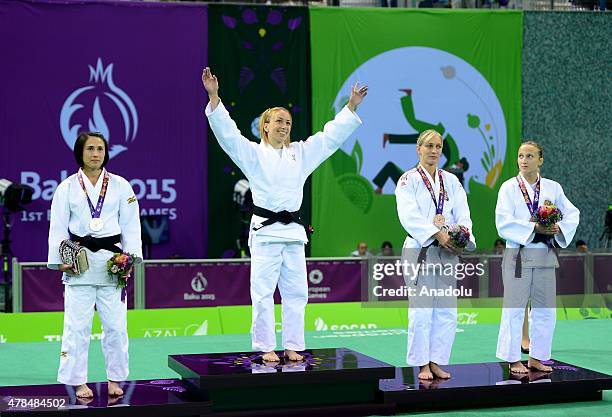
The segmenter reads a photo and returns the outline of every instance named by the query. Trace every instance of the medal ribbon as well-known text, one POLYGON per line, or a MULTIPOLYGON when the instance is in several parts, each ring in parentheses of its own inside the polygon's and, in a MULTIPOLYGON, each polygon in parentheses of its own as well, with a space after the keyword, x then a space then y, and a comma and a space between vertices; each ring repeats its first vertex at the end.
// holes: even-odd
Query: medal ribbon
POLYGON ((80 171, 79 171, 77 175, 81 187, 85 194, 91 213, 92 219, 95 219, 100 217, 105 198, 109 180, 108 171, 104 174, 102 186, 95 209, 89 197, 80 171))
POLYGON ((539 203, 540 187, 540 179, 538 179, 534 192, 534 199, 533 203, 532 203, 527 191, 526 187, 519 175, 516 178, 519 184, 519 187, 523 196, 528 209, 533 219, 534 218, 538 208, 539 203))
POLYGON ((435 194, 433 188, 422 167, 419 165, 417 169, 421 176, 425 185, 429 192, 431 196, 436 207, 436 214, 442 214, 444 205, 444 199, 445 193, 443 179, 441 170, 437 170, 438 172, 440 184, 439 202, 436 204, 435 194))

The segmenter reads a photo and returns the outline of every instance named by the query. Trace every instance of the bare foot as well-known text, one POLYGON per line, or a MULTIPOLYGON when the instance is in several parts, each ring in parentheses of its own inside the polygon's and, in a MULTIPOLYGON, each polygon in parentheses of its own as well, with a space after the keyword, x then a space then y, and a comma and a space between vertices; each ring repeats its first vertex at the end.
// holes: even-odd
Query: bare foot
POLYGON ((533 369, 544 372, 552 372, 553 368, 549 366, 543 364, 538 360, 534 358, 530 357, 529 357, 528 361, 528 365, 527 365, 529 369, 533 369))
POLYGON ((111 396, 120 396, 124 394, 123 390, 120 387, 118 382, 108 380, 108 395, 111 396))
POLYGON ((528 373, 528 369, 523 365, 521 361, 516 361, 518 362, 511 363, 510 366, 510 372, 513 373, 517 373, 524 374, 528 373))
POLYGON ((93 398, 93 393, 91 389, 85 384, 81 385, 76 387, 76 396, 82 398, 93 398))
POLYGON ((276 353, 273 351, 269 352, 267 352, 262 355, 262 360, 265 362, 279 362, 280 360, 276 353))
POLYGON ((291 361, 300 361, 304 359, 304 357, 296 352, 295 351, 286 349, 285 352, 285 356, 291 361))
POLYGON ((447 379, 451 378, 451 374, 441 369, 436 363, 430 362, 430 369, 434 376, 438 378, 447 379))
POLYGON ((430 367, 429 362, 428 364, 421 366, 420 367, 420 371, 418 375, 418 379, 431 380, 433 379, 433 375, 430 369, 430 367))

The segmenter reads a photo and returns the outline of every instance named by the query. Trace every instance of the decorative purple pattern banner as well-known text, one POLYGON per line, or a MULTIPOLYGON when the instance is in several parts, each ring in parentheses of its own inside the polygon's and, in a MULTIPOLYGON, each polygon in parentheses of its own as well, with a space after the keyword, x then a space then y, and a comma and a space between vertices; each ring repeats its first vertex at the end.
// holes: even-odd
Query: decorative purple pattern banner
MULTIPOLYGON (((61 272, 43 267, 24 267, 22 270, 23 294, 22 299, 22 312, 64 311, 64 285, 61 280, 61 272)), ((128 309, 133 309, 134 305, 134 282, 129 282, 127 287, 127 295, 128 309)))
MULTIPOLYGON (((224 262, 201 264, 192 263, 145 265, 145 305, 146 309, 161 308, 199 307, 239 305, 250 305, 250 263, 246 261, 228 263, 224 262)), ((360 301, 361 261, 307 261, 309 295, 309 303, 360 301)), ((63 311, 63 286, 59 272, 40 267, 24 267, 22 275, 23 311, 63 311)), ((129 282, 128 287, 128 308, 133 307, 134 282, 129 282)), ((276 303, 281 302, 277 292, 275 299, 276 303)))
MULTIPOLYGON (((230 262, 203 264, 166 264, 146 266, 145 285, 145 307, 151 308, 207 307, 211 306, 250 305, 250 264, 246 262, 230 262)), ((308 261, 307 265, 309 293, 309 302, 347 302, 360 300, 361 261, 308 261)), ((280 297, 277 290, 274 302, 280 303, 280 297)))
POLYGON ((109 141, 110 159, 108 170, 129 180, 139 201, 142 215, 159 215, 168 217, 169 240, 152 249, 151 257, 162 258, 176 254, 186 258, 201 258, 207 256, 207 161, 206 126, 203 111, 205 98, 199 78, 207 58, 207 9, 206 5, 127 2, 29 2, 0 0, 0 55, 3 63, 0 67, 0 177, 32 186, 35 190, 34 199, 25 212, 12 215, 13 254, 21 261, 44 261, 47 255, 48 213, 53 193, 59 182, 76 171, 72 148, 78 132, 84 130, 101 131, 109 141))

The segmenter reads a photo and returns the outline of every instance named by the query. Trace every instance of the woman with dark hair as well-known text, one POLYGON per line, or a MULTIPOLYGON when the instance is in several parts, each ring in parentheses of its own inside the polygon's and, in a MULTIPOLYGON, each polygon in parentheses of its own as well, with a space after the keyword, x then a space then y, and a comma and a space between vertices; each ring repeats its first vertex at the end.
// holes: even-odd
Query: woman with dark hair
POLYGON ((560 184, 552 180, 540 176, 540 169, 544 161, 542 146, 535 142, 526 141, 519 147, 517 160, 519 171, 517 176, 504 182, 499 189, 495 217, 498 234, 507 241, 502 262, 502 275, 504 287, 504 298, 496 356, 509 364, 512 373, 527 373, 529 368, 550 373, 553 369, 542 362, 550 359, 553 335, 556 321, 556 287, 555 268, 559 265, 553 247, 566 248, 572 240, 579 222, 579 211, 566 197, 560 184), (564 217, 558 223, 545 227, 535 221, 540 203, 555 205, 564 217), (529 301, 531 305, 529 330, 530 342, 527 368, 521 361, 521 342, 526 306, 529 301))
POLYGON ((308 176, 326 159, 333 154, 362 123, 355 111, 367 93, 367 87, 353 86, 347 105, 319 132, 303 141, 290 142, 292 118, 288 110, 281 107, 276 107, 263 111, 259 125, 261 140, 259 144, 250 141, 242 135, 218 96, 219 87, 217 79, 208 68, 204 68, 202 82, 210 100, 205 111, 218 143, 248 178, 251 187, 254 205, 249 234, 249 246, 251 250, 252 349, 264 352, 262 356, 264 361, 280 361, 275 351, 276 339, 273 295, 278 284, 282 300, 282 341, 285 356, 290 360, 300 360, 304 358, 297 352, 305 349, 304 332, 304 316, 308 295, 304 246, 308 240, 299 212, 302 201, 304 184, 308 176))
POLYGON ((115 253, 126 252, 135 254, 138 259, 142 259, 141 237, 138 202, 128 181, 117 175, 109 173, 105 168, 109 160, 108 143, 100 133, 85 132, 78 135, 74 148, 74 154, 79 170, 58 185, 51 204, 48 259, 47 266, 63 272, 65 314, 58 380, 62 384, 76 386, 76 397, 93 397, 93 392, 87 386, 88 351, 93 315, 95 305, 103 327, 102 347, 105 359, 109 395, 118 396, 124 394, 118 383, 127 379, 128 365, 127 307, 124 293, 115 280, 108 277, 107 262, 115 253), (65 239, 77 243, 86 250, 89 268, 76 276, 75 265, 64 264, 59 251, 60 245, 65 239))

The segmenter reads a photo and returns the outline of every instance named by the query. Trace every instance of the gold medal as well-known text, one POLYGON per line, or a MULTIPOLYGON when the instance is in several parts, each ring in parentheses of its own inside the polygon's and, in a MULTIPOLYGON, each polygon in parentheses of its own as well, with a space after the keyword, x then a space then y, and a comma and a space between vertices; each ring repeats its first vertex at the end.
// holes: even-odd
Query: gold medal
POLYGON ((441 229, 445 224, 445 219, 443 215, 441 214, 436 214, 433 219, 433 223, 437 228, 441 229))

